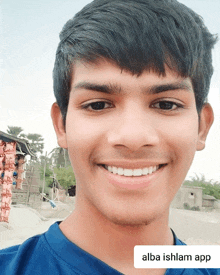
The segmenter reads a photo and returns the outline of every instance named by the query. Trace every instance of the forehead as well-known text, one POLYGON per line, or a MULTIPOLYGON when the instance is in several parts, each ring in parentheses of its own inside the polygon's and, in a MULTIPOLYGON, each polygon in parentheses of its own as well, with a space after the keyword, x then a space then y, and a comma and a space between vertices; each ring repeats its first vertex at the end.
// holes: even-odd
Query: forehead
POLYGON ((80 89, 84 88, 88 89, 93 85, 105 85, 111 89, 120 92, 134 88, 143 90, 149 88, 157 86, 157 92, 160 92, 160 86, 166 86, 166 91, 170 87, 172 91, 175 88, 184 90, 193 91, 192 83, 190 77, 186 78, 182 77, 176 72, 171 70, 165 65, 165 75, 160 75, 154 71, 148 70, 143 71, 140 75, 133 74, 129 71, 125 69, 121 69, 115 62, 104 59, 102 59, 92 63, 84 62, 80 62, 78 61, 74 64, 71 87, 71 90, 76 89, 80 89))

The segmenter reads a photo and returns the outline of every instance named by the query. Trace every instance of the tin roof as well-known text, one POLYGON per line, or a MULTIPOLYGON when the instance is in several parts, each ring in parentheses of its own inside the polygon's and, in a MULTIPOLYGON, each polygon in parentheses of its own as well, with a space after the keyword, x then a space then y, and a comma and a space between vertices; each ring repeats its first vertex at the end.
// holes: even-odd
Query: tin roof
POLYGON ((217 199, 213 196, 207 195, 203 195, 203 199, 210 200, 215 200, 217 199))
POLYGON ((5 133, 1 131, 0 132, 0 140, 2 140, 6 142, 11 142, 15 141, 16 143, 16 153, 19 154, 29 155, 34 158, 36 158, 36 157, 35 153, 31 150, 31 146, 29 142, 27 140, 13 136, 9 134, 5 133))

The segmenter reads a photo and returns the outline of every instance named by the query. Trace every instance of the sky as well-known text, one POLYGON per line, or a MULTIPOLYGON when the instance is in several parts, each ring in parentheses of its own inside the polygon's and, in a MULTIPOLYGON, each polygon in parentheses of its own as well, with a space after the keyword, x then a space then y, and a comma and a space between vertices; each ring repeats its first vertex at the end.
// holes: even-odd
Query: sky
MULTIPOLYGON (((55 100, 53 93, 52 73, 55 57, 56 48, 59 42, 59 33, 66 22, 71 17, 90 1, 86 0, 15 0, 2 0, 0 3, 0 71, 0 130, 6 132, 7 126, 18 126, 23 128, 25 133, 36 133, 40 134, 44 137, 45 145, 45 151, 49 152, 54 148, 58 146, 50 115, 50 109, 52 104, 55 100)), ((206 149, 200 152, 197 152, 193 163, 187 177, 188 178, 196 174, 204 174, 207 179, 216 181, 220 181, 220 142, 219 142, 220 130, 220 40, 213 51, 213 62, 215 71, 212 79, 209 98, 209 101, 213 107, 215 116, 215 120, 207 140, 206 149)), ((206 25, 212 33, 219 33, 220 38, 220 0, 180 0, 180 2, 188 6, 202 16, 206 25)))

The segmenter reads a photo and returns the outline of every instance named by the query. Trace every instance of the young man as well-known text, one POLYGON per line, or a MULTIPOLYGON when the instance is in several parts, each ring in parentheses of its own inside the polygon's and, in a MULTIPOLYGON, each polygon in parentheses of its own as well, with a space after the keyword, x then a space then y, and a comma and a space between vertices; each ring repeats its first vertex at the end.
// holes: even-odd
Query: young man
POLYGON ((212 72, 211 50, 216 40, 209 32, 198 15, 188 8, 174 0, 110 0, 96 0, 84 8, 72 19, 67 22, 60 35, 61 40, 57 50, 54 72, 54 90, 57 102, 53 104, 51 113, 59 145, 68 150, 77 183, 75 209, 68 218, 51 226, 48 232, 30 239, 21 245, 6 249, 1 252, 1 274, 165 274, 220 274, 219 270, 209 269, 134 269, 134 245, 183 245, 168 226, 169 207, 171 202, 182 183, 189 169, 196 151, 204 149, 207 135, 213 121, 212 107, 206 103, 212 72))

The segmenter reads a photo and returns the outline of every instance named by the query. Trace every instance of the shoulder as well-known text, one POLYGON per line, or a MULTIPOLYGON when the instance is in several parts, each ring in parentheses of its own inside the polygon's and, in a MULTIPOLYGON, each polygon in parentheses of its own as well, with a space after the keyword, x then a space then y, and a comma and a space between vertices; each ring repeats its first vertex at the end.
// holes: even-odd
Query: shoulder
POLYGON ((175 233, 172 229, 171 227, 171 231, 173 235, 174 245, 187 245, 179 239, 177 237, 175 233))
MULTIPOLYGON (((195 269, 191 268, 193 269, 168 269, 165 275, 184 275, 220 275, 220 268, 218 269, 205 269, 207 268, 199 269, 195 269)), ((171 229, 174 239, 174 244, 177 245, 187 245, 184 242, 177 238, 177 237, 174 231, 171 229)))
POLYGON ((208 269, 202 268, 204 269, 185 269, 184 273, 181 274, 183 275, 220 275, 220 269, 208 269))
POLYGON ((13 246, 5 249, 0 250, 0 274, 9 275, 28 275, 51 274, 66 274, 70 275, 81 274, 85 273, 79 273, 77 269, 73 270, 70 264, 66 260, 66 256, 68 253, 68 248, 64 242, 64 237, 60 234, 58 223, 55 223, 50 227, 48 231, 42 234, 34 236, 28 239, 20 245, 13 246))
MULTIPOLYGON (((44 246, 42 240, 43 235, 37 235, 25 241, 23 244, 14 246, 4 249, 0 250, 0 273, 3 274, 20 274, 16 272, 18 269, 21 275, 21 271, 24 267, 24 262, 28 263, 28 264, 35 261, 35 263, 40 260, 40 259, 44 253, 44 246)), ((34 263, 33 267, 33 269, 35 265, 34 263)))
POLYGON ((195 269, 191 268, 193 269, 168 269, 166 273, 164 274, 167 275, 220 275, 220 269, 195 269))

